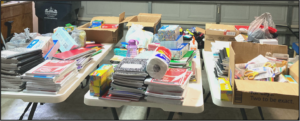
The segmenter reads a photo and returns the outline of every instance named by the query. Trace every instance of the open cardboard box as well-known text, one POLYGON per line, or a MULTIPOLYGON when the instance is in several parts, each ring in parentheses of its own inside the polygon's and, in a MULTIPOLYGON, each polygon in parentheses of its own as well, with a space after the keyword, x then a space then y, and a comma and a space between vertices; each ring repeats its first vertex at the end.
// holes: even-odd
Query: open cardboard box
POLYGON ((119 41, 123 36, 124 25, 121 23, 124 19, 125 15, 125 12, 122 13, 118 16, 120 17, 105 16, 101 16, 93 17, 91 21, 90 22, 78 27, 77 29, 84 30, 85 30, 87 39, 89 41, 94 41, 97 43, 118 43, 119 41), (112 29, 94 28, 87 28, 93 23, 91 22, 95 20, 103 20, 104 22, 104 24, 119 24, 118 28, 116 29, 112 29))
POLYGON ((236 30, 234 25, 215 24, 206 23, 205 28, 205 41, 204 50, 207 51, 211 51, 211 42, 218 41, 235 41, 235 36, 237 36, 240 32, 237 30, 236 30), (219 31, 221 30, 227 30, 225 31, 219 31))
POLYGON ((161 14, 142 13, 140 13, 136 16, 133 16, 127 17, 120 23, 129 23, 125 26, 128 26, 128 30, 132 24, 139 24, 144 26, 144 30, 146 30, 154 33, 155 35, 158 31, 158 30, 161 26, 161 14))
MULTIPOLYGON (((258 81, 252 80, 244 80, 234 79, 235 68, 235 64, 246 63, 252 59, 259 55, 265 55, 267 52, 288 54, 288 47, 284 45, 270 45, 253 43, 237 42, 232 42, 230 46, 230 51, 229 74, 228 78, 229 78, 232 85, 233 93, 233 104, 244 105, 267 107, 283 108, 292 109, 299 109, 299 87, 298 89, 299 84, 288 83, 276 82, 258 81)), ((289 73, 295 80, 299 78, 298 73, 299 72, 298 63, 294 63, 297 65, 293 65, 289 70, 289 73)))

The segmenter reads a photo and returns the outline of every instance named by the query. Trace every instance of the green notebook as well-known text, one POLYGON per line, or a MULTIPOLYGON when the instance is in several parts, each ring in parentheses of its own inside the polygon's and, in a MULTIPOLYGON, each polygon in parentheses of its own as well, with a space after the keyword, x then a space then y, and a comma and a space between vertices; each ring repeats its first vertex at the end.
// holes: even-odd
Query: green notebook
POLYGON ((192 58, 195 54, 194 55, 194 51, 188 51, 183 57, 182 59, 178 60, 172 60, 170 61, 170 65, 187 65, 188 60, 192 58))

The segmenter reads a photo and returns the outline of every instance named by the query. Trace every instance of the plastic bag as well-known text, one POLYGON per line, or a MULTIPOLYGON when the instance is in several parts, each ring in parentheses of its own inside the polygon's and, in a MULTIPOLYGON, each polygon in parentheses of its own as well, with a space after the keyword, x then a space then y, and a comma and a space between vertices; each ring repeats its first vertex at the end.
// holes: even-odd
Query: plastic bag
POLYGON ((151 43, 153 39, 153 33, 148 31, 144 31, 142 25, 132 24, 132 25, 128 31, 126 35, 126 36, 125 40, 128 44, 129 40, 133 39, 139 41, 138 49, 139 48, 147 48, 149 43, 151 43))
POLYGON ((248 41, 252 42, 259 43, 259 39, 272 39, 273 37, 273 35, 269 32, 268 27, 272 27, 275 28, 275 25, 272 19, 272 17, 270 13, 266 12, 267 13, 264 13, 258 17, 255 17, 255 20, 251 22, 248 31, 248 41), (265 26, 262 28, 260 28, 261 25, 265 26))
POLYGON ((75 28, 72 32, 71 35, 71 36, 75 41, 78 45, 78 47, 84 47, 85 46, 86 38, 86 32, 84 30, 80 30, 75 28))

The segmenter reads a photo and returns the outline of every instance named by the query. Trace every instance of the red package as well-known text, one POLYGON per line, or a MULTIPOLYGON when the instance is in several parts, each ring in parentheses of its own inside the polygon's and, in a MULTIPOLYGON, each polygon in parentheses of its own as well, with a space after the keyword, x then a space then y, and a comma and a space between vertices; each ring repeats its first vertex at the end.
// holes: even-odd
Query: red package
MULTIPOLYGON (((244 29, 248 30, 249 28, 249 26, 235 25, 235 27, 237 30, 244 29)), ((269 32, 272 33, 272 34, 277 32, 277 29, 276 29, 272 27, 268 27, 269 32)), ((263 25, 262 24, 260 27, 261 29, 265 27, 263 25)))
POLYGON ((114 29, 118 28, 118 24, 103 24, 102 27, 104 29, 114 29))

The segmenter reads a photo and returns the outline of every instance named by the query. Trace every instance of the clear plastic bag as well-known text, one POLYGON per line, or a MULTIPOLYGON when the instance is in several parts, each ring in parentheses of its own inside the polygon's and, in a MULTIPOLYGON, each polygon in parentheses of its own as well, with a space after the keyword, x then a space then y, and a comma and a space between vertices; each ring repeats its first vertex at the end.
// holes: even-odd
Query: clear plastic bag
POLYGON ((86 32, 84 30, 80 30, 75 28, 74 29, 71 34, 71 36, 75 41, 78 45, 78 47, 84 47, 85 46, 86 38, 86 32))
POLYGON ((273 37, 271 33, 269 32, 268 27, 272 27, 274 28, 276 27, 272 19, 272 17, 270 13, 266 12, 267 13, 264 13, 258 17, 255 17, 255 20, 251 22, 248 31, 248 41, 251 42, 259 43, 259 39, 272 39, 273 37), (262 24, 263 28, 260 27, 262 24))
POLYGON ((125 42, 129 43, 129 40, 133 39, 139 41, 138 49, 139 48, 147 48, 149 43, 151 43, 153 39, 153 33, 148 31, 144 31, 142 25, 134 24, 133 24, 128 31, 126 35, 125 42))

